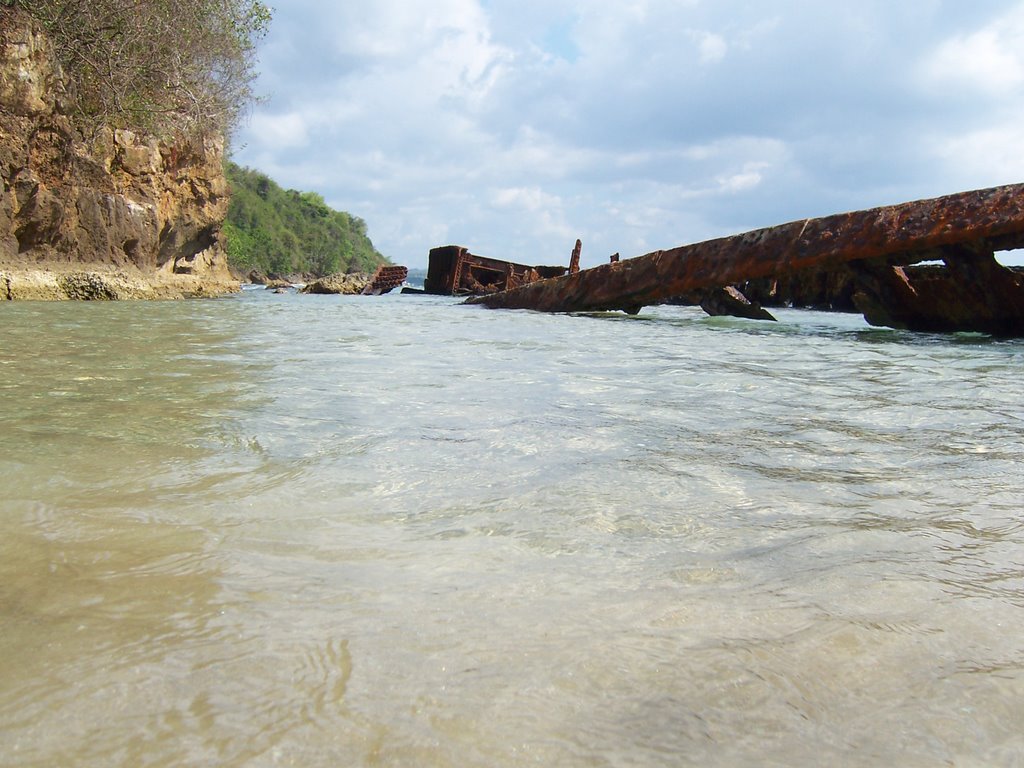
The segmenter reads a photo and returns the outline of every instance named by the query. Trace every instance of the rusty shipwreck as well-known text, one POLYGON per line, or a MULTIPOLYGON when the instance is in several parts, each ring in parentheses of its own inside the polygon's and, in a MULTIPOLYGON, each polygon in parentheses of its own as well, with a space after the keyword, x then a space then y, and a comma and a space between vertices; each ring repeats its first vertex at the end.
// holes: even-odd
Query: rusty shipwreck
POLYGON ((428 270, 424 282, 424 292, 437 295, 482 295, 516 288, 539 280, 560 276, 568 271, 566 267, 556 266, 531 266, 474 254, 463 246, 449 245, 430 249, 428 260, 428 270))
MULTIPOLYGON (((470 274, 479 285, 467 302, 494 308, 516 308, 550 312, 639 311, 643 306, 664 303, 682 295, 739 288, 756 280, 784 280, 798 275, 844 271, 851 281, 852 301, 870 324, 933 332, 974 331, 1001 336, 1024 336, 1024 273, 998 264, 994 252, 1024 248, 1024 184, 1014 184, 789 223, 619 260, 581 271, 561 268, 561 274, 522 281, 521 265, 498 266, 464 260, 469 251, 452 245, 426 282, 435 290, 459 293, 459 275, 470 274)), ((436 266, 431 252, 431 271, 436 266)), ((573 257, 578 260, 579 242, 573 257)))

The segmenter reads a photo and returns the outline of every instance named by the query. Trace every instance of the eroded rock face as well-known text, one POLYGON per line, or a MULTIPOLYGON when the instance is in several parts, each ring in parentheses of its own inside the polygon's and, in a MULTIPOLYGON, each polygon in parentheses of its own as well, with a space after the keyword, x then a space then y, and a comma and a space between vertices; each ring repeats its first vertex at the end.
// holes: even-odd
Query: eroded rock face
POLYGON ((102 129, 86 137, 63 111, 65 96, 61 76, 46 38, 26 16, 6 10, 0 22, 0 179, 0 268, 9 284, 30 285, 35 281, 24 273, 93 270, 103 273, 121 272, 131 281, 152 282, 155 296, 208 295, 237 290, 238 284, 228 272, 221 228, 228 207, 228 186, 222 170, 223 142, 219 139, 185 142, 162 141, 125 130, 102 129))

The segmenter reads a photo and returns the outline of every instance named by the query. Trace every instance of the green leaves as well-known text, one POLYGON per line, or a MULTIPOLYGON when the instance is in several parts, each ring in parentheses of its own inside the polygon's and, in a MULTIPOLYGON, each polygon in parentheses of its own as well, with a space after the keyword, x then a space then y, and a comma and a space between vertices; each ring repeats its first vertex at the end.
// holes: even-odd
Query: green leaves
POLYGON ((258 269, 279 274, 305 274, 320 276, 341 272, 372 272, 378 265, 389 262, 374 247, 366 233, 366 224, 362 219, 330 208, 319 193, 283 189, 262 173, 228 162, 225 172, 232 187, 232 200, 224 230, 230 264, 242 270, 258 269))

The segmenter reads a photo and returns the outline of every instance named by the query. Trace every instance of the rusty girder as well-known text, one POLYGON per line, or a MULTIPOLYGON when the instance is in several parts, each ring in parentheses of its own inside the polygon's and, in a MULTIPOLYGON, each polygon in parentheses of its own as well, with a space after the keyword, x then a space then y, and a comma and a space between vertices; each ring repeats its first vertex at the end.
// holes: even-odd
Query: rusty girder
POLYGON ((875 259, 969 243, 985 243, 1003 249, 1024 245, 1024 183, 965 192, 936 198, 794 222, 656 252, 501 292, 469 299, 468 303, 481 304, 494 308, 522 308, 553 312, 620 310, 630 312, 697 289, 716 287, 811 267, 827 267, 862 259, 875 259))

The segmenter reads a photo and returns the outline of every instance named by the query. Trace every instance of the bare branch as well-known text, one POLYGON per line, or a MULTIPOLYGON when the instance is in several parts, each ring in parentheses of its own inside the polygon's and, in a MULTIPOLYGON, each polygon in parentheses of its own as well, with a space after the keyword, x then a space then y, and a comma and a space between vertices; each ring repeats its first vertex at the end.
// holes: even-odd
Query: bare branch
POLYGON ((86 124, 104 122, 139 129, 170 132, 229 134, 254 98, 256 44, 270 23, 270 11, 261 0, 4 0, 5 5, 17 7, 35 17, 47 29, 68 79, 76 116, 86 124))

